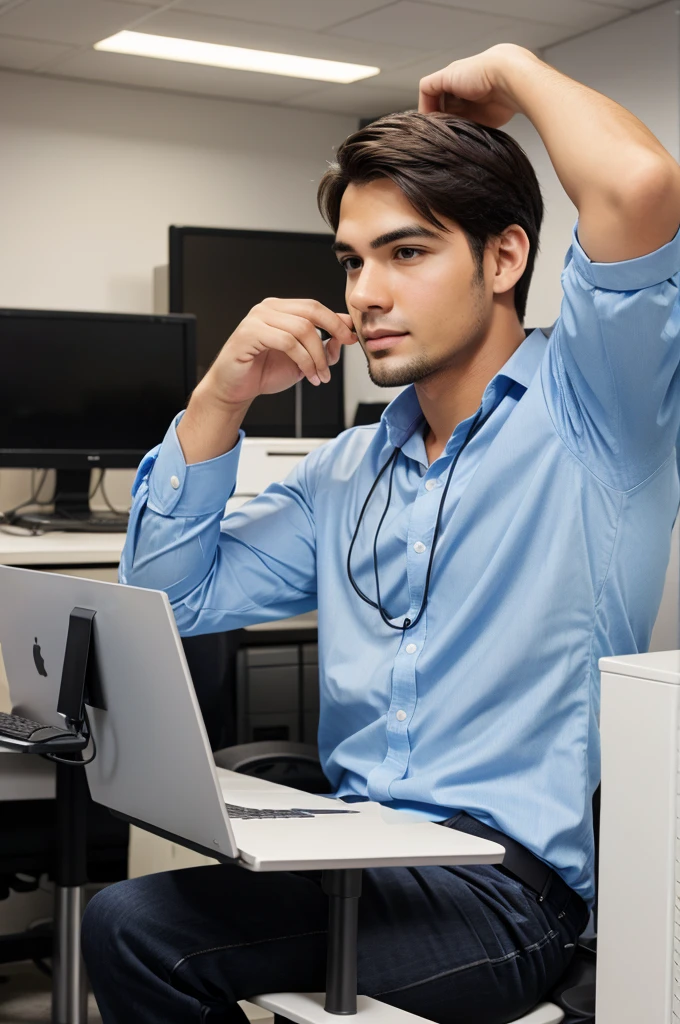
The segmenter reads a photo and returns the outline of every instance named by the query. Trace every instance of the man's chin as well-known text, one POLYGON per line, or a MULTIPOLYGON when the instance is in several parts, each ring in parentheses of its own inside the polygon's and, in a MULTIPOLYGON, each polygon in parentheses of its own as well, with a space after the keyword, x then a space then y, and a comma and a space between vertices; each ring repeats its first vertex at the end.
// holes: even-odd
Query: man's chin
POLYGON ((421 380, 431 372, 431 367, 425 365, 424 361, 412 360, 400 362, 396 359, 388 360, 384 357, 383 360, 368 359, 368 372, 372 383, 381 388, 403 387, 421 380))

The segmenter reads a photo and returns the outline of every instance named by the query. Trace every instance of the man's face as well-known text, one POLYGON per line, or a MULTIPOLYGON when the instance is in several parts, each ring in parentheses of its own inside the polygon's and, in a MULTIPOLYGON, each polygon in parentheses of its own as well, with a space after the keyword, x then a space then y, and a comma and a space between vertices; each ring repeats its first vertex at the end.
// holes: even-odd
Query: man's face
POLYGON ((347 273, 346 302, 367 360, 370 379, 379 386, 400 386, 425 379, 464 360, 482 341, 490 323, 493 297, 491 285, 485 283, 463 232, 453 221, 438 217, 448 230, 437 229, 414 209, 399 188, 386 178, 365 184, 348 186, 342 198, 335 250, 347 273))

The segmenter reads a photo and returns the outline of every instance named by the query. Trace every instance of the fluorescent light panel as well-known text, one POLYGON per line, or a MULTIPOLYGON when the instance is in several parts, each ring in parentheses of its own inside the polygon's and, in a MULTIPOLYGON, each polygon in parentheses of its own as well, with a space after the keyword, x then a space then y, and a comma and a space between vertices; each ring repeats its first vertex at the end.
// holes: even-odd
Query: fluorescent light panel
POLYGON ((93 45, 97 50, 225 68, 337 83, 347 84, 380 74, 380 68, 301 56, 250 49, 130 31, 122 31, 93 45))

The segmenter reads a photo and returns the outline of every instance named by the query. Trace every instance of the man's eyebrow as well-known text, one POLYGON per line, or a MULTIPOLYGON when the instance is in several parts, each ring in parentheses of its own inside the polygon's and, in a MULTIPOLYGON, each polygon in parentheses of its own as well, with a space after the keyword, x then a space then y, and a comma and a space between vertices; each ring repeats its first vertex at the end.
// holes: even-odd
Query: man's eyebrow
MULTIPOLYGON (((378 249, 397 241, 409 238, 426 238, 441 239, 441 235, 436 232, 418 224, 405 226, 379 236, 370 243, 371 249, 378 249)), ((355 252, 354 247, 340 240, 336 240, 332 246, 332 250, 336 253, 344 253, 355 252)))

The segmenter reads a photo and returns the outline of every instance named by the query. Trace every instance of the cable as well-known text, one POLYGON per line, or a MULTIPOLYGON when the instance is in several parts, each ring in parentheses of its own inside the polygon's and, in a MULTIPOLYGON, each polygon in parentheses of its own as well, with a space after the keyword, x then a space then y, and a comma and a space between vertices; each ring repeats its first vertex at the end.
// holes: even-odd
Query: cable
POLYGON ((418 612, 413 620, 406 618, 400 626, 392 623, 381 601, 378 568, 377 546, 379 534, 390 505, 394 472, 400 448, 395 449, 380 470, 363 505, 349 546, 346 569, 349 581, 355 591, 364 602, 377 609, 384 623, 390 628, 404 632, 416 626, 422 617, 428 600, 435 550, 440 530, 443 511, 452 477, 460 456, 468 444, 483 426, 493 412, 493 407, 483 417, 481 405, 464 440, 452 461, 439 504, 430 550, 423 595, 418 612), (366 509, 380 479, 391 464, 391 469, 389 478, 387 499, 374 537, 373 548, 373 562, 377 601, 372 600, 358 587, 351 570, 351 556, 366 509))
POLYGON ((105 469, 100 469, 99 472, 100 473, 99 478, 95 486, 88 496, 88 500, 90 500, 96 496, 97 492, 101 489, 103 490, 103 484, 105 469))
POLYGON ((17 512, 31 505, 48 505, 52 501, 41 501, 38 497, 47 477, 48 469, 44 469, 39 484, 29 499, 12 508, 0 512, 0 516, 4 519, 14 515, 17 512))
POLYGON ((83 767, 93 762, 97 755, 96 741, 92 732, 86 707, 83 707, 84 722, 87 727, 86 737, 88 741, 92 746, 92 755, 86 760, 71 760, 66 758, 62 758, 54 754, 43 754, 45 758, 58 763, 67 765, 71 767, 83 767))
POLYGON ((3 525, 0 521, 0 532, 4 533, 10 536, 20 537, 35 536, 43 536, 46 531, 43 530, 37 527, 23 527, 16 524, 9 524, 3 525))
POLYGON ((100 483, 101 494, 109 510, 117 516, 126 517, 128 516, 128 512, 119 510, 115 508, 109 499, 104 486, 104 471, 102 471, 102 477, 100 483))

